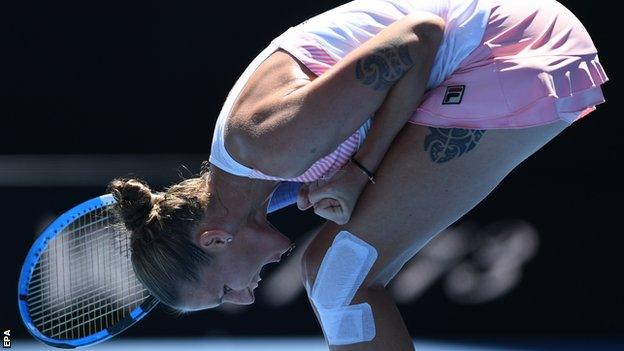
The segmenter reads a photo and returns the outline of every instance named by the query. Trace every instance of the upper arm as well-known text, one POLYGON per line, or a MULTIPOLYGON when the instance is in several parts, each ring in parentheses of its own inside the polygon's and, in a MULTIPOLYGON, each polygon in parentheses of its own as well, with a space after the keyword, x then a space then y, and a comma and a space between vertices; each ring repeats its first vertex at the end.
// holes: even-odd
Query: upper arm
POLYGON ((427 12, 416 12, 401 18, 355 49, 318 78, 285 95, 277 94, 271 96, 258 105, 253 120, 253 133, 248 133, 248 142, 251 148, 265 156, 266 163, 263 168, 271 171, 273 175, 300 175, 317 160, 331 152, 371 117, 382 104, 391 86, 413 66, 432 61, 442 36, 444 23, 441 18, 427 12))

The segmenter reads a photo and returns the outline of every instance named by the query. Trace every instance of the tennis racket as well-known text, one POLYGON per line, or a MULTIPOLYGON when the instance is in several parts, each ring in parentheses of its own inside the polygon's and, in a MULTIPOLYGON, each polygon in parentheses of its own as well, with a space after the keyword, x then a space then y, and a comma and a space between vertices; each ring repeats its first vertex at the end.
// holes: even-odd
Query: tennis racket
MULTIPOLYGON (((59 217, 46 228, 34 243, 27 255, 20 274, 18 286, 18 301, 21 317, 29 332, 37 339, 51 346, 63 348, 74 348, 91 345, 108 339, 120 333, 141 319, 158 304, 158 300, 150 295, 134 274, 130 254, 130 232, 117 222, 111 210, 116 201, 110 193, 87 201, 74 207, 59 217)), ((297 195, 301 182, 282 182, 272 194, 267 213, 273 212, 296 202, 297 195)))
POLYGON ((158 300, 150 295, 134 274, 130 257, 130 234, 113 216, 112 207, 116 202, 112 195, 108 194, 87 201, 74 207, 59 217, 47 227, 37 239, 26 256, 18 281, 18 303, 21 317, 29 332, 37 339, 51 346, 62 348, 74 348, 91 345, 108 339, 120 333, 138 321, 147 314, 158 304, 158 300))

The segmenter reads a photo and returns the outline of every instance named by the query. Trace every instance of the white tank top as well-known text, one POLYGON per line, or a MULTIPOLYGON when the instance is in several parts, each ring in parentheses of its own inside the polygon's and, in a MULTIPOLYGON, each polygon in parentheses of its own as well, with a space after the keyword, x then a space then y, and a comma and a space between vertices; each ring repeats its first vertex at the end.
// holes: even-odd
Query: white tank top
POLYGON ((347 54, 397 20, 414 11, 427 11, 444 19, 446 23, 443 41, 438 50, 427 86, 427 90, 439 85, 459 67, 461 62, 480 44, 490 13, 490 0, 354 0, 313 17, 294 27, 290 28, 276 38, 250 63, 229 93, 216 122, 209 160, 212 164, 231 174, 252 178, 273 180, 307 182, 322 178, 329 178, 346 163, 359 148, 364 140, 371 123, 372 116, 350 137, 341 144, 335 151, 320 159, 300 176, 293 178, 280 178, 265 174, 245 166, 234 160, 225 148, 223 136, 225 123, 235 101, 252 74, 265 59, 279 48, 286 50, 298 59, 317 75, 321 75, 347 54))

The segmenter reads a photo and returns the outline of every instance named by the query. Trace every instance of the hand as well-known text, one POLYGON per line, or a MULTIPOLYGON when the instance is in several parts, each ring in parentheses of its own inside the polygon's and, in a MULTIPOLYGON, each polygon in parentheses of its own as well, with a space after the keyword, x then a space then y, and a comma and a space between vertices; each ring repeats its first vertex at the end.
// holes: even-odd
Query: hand
POLYGON ((349 220, 356 203, 368 180, 365 174, 352 163, 348 162, 328 180, 320 179, 316 181, 303 184, 300 189, 297 200, 297 205, 300 210, 305 210, 313 206, 315 214, 341 225, 346 224, 349 220))

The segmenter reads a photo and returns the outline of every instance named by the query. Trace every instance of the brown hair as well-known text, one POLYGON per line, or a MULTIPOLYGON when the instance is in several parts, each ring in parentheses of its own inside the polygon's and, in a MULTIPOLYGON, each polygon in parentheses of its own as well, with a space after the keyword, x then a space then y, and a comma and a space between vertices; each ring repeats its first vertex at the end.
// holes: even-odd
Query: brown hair
POLYGON ((113 211, 131 233, 130 245, 132 266, 137 277, 155 298, 173 308, 179 304, 181 283, 198 281, 200 268, 211 261, 209 255, 193 242, 192 236, 207 207, 208 199, 207 179, 210 173, 207 166, 197 178, 190 178, 169 187, 163 192, 152 192, 146 183, 136 178, 123 178, 115 179, 109 183, 108 190, 117 201, 113 211))

